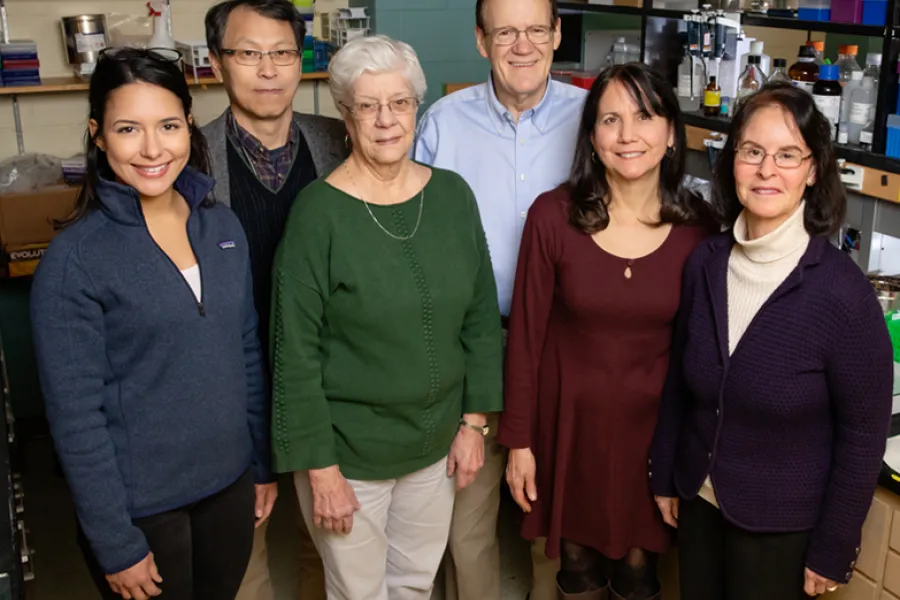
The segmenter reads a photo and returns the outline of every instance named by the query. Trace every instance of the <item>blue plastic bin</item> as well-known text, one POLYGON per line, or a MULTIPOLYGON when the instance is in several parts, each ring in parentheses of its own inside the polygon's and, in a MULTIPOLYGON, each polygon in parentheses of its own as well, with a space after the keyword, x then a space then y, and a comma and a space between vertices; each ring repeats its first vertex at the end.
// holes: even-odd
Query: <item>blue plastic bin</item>
POLYGON ((900 158, 900 115, 895 114, 887 116, 887 133, 885 153, 887 157, 900 158))
POLYGON ((872 25, 881 26, 885 25, 886 20, 887 4, 887 0, 864 0, 863 5, 863 10, 862 23, 866 25, 872 25))
POLYGON ((798 8, 798 19, 812 21, 830 21, 831 12, 831 8, 798 8))

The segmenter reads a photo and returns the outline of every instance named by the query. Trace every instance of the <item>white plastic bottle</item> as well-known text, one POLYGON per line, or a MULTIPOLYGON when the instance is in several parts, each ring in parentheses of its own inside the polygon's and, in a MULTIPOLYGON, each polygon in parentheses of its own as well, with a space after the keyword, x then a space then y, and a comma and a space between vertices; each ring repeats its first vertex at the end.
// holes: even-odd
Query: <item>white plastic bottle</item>
POLYGON ((851 97, 851 103, 849 112, 848 127, 848 142, 852 144, 856 144, 860 143, 861 132, 871 123, 876 99, 874 83, 871 77, 866 76, 862 78, 861 86, 854 90, 851 97))
POLYGON ((750 42, 750 48, 749 52, 741 57, 741 67, 740 72, 743 73, 746 69, 749 56, 754 55, 762 57, 758 68, 767 79, 772 72, 772 68, 771 57, 764 53, 764 41, 755 40, 755 41, 750 42))
POLYGON ((171 8, 168 2, 164 0, 159 0, 150 4, 150 8, 154 11, 154 32, 148 44, 148 48, 154 48, 175 49, 176 46, 169 30, 169 24, 171 17, 171 8))
POLYGON ((840 115, 840 123, 849 123, 849 114, 852 101, 851 97, 853 92, 861 87, 863 76, 863 71, 855 71, 851 73, 851 80, 844 85, 842 92, 840 115))

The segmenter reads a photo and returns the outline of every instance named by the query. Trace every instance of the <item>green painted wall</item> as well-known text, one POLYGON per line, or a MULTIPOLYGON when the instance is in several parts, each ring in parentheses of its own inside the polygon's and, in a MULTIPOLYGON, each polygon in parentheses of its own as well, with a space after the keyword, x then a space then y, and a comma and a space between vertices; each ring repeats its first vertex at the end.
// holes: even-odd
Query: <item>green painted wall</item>
POLYGON ((425 105, 420 111, 420 115, 432 103, 443 95, 443 85, 449 83, 476 82, 485 80, 489 72, 489 64, 477 51, 474 34, 475 21, 474 10, 475 0, 353 0, 354 5, 367 6, 374 17, 374 31, 408 43, 416 50, 426 75, 428 86, 425 105))

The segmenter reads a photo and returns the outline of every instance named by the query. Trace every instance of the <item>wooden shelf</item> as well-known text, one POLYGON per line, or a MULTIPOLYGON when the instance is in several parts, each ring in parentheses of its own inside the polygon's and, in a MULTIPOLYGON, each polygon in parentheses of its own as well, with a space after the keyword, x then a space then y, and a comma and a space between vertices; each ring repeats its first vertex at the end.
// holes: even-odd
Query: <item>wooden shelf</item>
MULTIPOLYGON (((20 86, 0 87, 0 96, 41 94, 88 91, 89 83, 74 76, 42 78, 41 85, 20 86)), ((190 86, 196 86, 205 89, 211 85, 220 85, 214 77, 204 77, 195 82, 191 76, 186 79, 190 86)), ((313 81, 328 80, 327 72, 302 73, 302 81, 313 81)))

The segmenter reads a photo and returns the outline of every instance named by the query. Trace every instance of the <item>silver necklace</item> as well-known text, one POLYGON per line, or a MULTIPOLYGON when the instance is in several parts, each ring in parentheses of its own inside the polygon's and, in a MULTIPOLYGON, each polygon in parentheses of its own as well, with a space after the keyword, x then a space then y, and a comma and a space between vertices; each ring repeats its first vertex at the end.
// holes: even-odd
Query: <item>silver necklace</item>
POLYGON ((371 210, 368 203, 362 196, 356 184, 349 167, 348 162, 344 162, 344 166, 354 190, 366 209, 370 216, 379 228, 386 234, 399 241, 406 241, 411 239, 418 231, 421 221, 423 211, 424 199, 424 186, 420 194, 420 200, 417 220, 412 233, 407 236, 399 236, 387 230, 379 221, 371 210))

